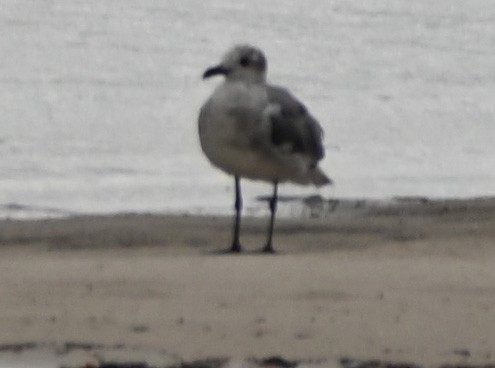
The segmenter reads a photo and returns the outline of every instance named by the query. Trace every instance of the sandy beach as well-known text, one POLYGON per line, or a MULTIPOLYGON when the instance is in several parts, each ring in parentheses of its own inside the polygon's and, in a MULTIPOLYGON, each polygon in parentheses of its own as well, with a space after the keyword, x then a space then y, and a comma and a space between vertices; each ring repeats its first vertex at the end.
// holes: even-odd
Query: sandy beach
POLYGON ((37 346, 66 346, 70 344, 89 344, 84 352, 90 360, 93 347, 131 347, 145 351, 166 352, 169 356, 188 361, 213 357, 241 359, 277 356, 296 361, 335 360, 345 358, 413 363, 426 366, 446 364, 494 364, 495 353, 495 199, 486 199, 447 201, 407 200, 376 206, 360 202, 318 218, 279 219, 276 226, 275 245, 279 253, 268 256, 255 252, 264 242, 266 219, 248 218, 243 224, 242 240, 248 251, 240 255, 217 254, 229 243, 231 219, 222 217, 141 215, 91 216, 41 220, 3 220, 0 225, 0 354, 22 343, 37 346))

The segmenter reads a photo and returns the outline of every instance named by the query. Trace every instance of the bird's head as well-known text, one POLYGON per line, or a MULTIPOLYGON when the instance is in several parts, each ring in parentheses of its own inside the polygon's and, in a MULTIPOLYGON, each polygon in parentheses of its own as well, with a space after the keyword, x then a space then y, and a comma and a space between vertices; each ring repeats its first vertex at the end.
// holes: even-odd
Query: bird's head
POLYGON ((266 78, 266 74, 267 64, 266 59, 262 51, 255 47, 248 45, 237 45, 227 52, 220 64, 209 68, 203 73, 203 78, 208 78, 217 75, 224 75, 227 80, 237 80, 256 83, 264 82, 266 78))

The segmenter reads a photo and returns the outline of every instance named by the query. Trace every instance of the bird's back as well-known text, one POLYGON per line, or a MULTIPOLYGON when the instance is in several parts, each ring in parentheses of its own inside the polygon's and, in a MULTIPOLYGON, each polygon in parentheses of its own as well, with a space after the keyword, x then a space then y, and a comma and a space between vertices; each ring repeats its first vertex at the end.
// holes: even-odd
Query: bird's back
POLYGON ((306 107, 284 88, 276 86, 267 86, 267 93, 269 104, 276 106, 275 113, 270 114, 270 120, 272 128, 271 141, 274 146, 285 146, 289 148, 291 152, 305 155, 316 163, 324 157, 324 150, 322 140, 323 132, 318 122, 311 116, 306 107))

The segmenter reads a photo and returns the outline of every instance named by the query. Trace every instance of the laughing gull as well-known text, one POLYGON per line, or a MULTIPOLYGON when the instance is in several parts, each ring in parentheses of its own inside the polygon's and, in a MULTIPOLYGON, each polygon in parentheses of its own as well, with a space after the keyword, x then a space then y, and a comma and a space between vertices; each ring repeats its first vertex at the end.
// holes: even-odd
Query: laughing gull
POLYGON ((324 149, 322 143, 323 130, 303 104, 299 101, 286 89, 266 83, 267 62, 263 52, 258 48, 248 45, 237 45, 227 52, 220 64, 206 70, 203 75, 204 79, 217 75, 225 75, 225 81, 219 85, 201 108, 198 119, 200 143, 203 151, 212 164, 235 178, 235 213, 232 246, 229 251, 238 253, 242 250, 239 237, 242 203, 240 178, 265 181, 273 183, 273 194, 269 202, 269 208, 271 213, 266 244, 262 250, 268 253, 274 252, 272 238, 277 201, 278 184, 282 182, 291 182, 304 185, 309 184, 321 186, 332 182, 317 165, 324 156, 324 149))

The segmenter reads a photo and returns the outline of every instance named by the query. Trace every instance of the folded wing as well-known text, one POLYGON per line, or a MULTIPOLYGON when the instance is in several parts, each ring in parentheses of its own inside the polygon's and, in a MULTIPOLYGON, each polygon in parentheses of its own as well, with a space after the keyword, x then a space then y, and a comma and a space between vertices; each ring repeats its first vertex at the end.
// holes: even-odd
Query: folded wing
POLYGON ((271 125, 271 144, 279 149, 292 153, 299 153, 305 155, 315 164, 324 157, 324 150, 322 142, 323 132, 319 124, 309 113, 304 105, 293 96, 284 88, 269 85, 267 90, 270 107, 269 118, 271 125))

